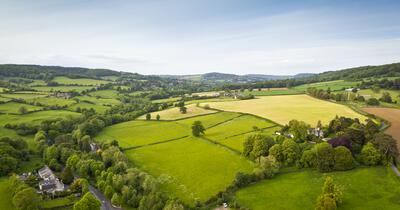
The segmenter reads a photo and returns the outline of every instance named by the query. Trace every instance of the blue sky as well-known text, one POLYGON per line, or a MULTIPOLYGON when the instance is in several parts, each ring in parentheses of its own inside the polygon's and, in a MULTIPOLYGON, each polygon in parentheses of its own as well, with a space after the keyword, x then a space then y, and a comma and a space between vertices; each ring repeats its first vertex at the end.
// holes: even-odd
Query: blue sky
POLYGON ((231 0, 131 1, 114 0, 110 1, 71 1, 37 0, 33 1, 1 0, 0 15, 0 63, 10 63, 73 66, 96 68, 107 68, 144 74, 192 74, 218 71, 227 73, 244 74, 250 73, 284 75, 306 72, 319 72, 357 66, 400 62, 400 1, 369 1, 365 0, 355 1, 271 1, 231 0))

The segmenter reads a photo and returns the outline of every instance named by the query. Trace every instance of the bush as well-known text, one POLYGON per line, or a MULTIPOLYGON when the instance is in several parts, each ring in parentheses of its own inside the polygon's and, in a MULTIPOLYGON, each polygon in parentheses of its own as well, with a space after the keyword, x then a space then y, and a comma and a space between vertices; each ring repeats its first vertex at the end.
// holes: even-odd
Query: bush
POLYGON ((367 100, 366 104, 369 105, 373 106, 377 106, 381 103, 375 98, 371 98, 367 100))
POLYGON ((369 142, 362 148, 361 153, 361 157, 362 163, 369 166, 378 165, 381 161, 382 157, 379 151, 375 148, 373 144, 369 142))
POLYGON ((334 162, 335 160, 334 166, 334 170, 340 170, 340 171, 344 170, 348 170, 353 168, 353 165, 354 159, 350 150, 343 146, 339 146, 334 149, 334 162))

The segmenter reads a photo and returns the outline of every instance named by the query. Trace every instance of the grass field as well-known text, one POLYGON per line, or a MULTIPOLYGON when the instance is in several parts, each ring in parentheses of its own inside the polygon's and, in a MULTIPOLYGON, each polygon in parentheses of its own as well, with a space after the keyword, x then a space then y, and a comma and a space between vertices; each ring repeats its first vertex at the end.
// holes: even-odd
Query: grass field
POLYGON ((285 88, 281 89, 273 89, 267 90, 269 89, 263 89, 260 91, 259 91, 256 89, 252 90, 254 91, 245 90, 244 93, 245 94, 250 94, 256 96, 264 96, 281 95, 291 95, 304 93, 304 91, 295 89, 288 89, 285 88))
MULTIPOLYGON (((187 110, 187 113, 183 114, 180 111, 178 107, 176 107, 164 110, 151 113, 152 119, 155 119, 157 115, 160 115, 160 119, 163 120, 173 120, 190 117, 207 114, 213 113, 217 112, 213 110, 208 110, 197 106, 193 104, 186 106, 187 110)), ((147 115, 142 115, 144 116, 139 117, 139 119, 145 119, 147 115)))
POLYGON ((74 100, 70 99, 59 98, 53 97, 40 97, 42 98, 37 98, 28 100, 28 102, 38 103, 42 104, 46 106, 57 106, 55 105, 62 106, 71 106, 71 105, 76 103, 74 100))
POLYGON ((99 97, 107 99, 107 98, 110 99, 117 99, 119 94, 118 91, 114 90, 98 90, 100 91, 90 92, 89 94, 90 96, 99 97))
POLYGON ((117 124, 106 128, 97 135, 96 140, 102 141, 109 140, 118 140, 120 146, 124 148, 131 147, 141 146, 154 143, 177 138, 188 135, 191 131, 189 127, 176 123, 178 122, 146 121, 131 121, 123 123, 117 124))
POLYGON ((164 181, 163 187, 170 195, 179 197, 183 201, 192 205, 196 199, 204 201, 219 192, 224 190, 233 180, 237 171, 251 172, 253 168, 253 164, 244 158, 234 153, 219 146, 197 138, 190 137, 175 141, 126 151, 127 157, 144 170, 164 181))
POLYGON ((240 204, 253 210, 276 209, 286 209, 290 210, 301 209, 314 209, 317 197, 321 194, 325 175, 332 176, 335 182, 342 186, 344 195, 343 202, 338 209, 346 209, 353 210, 358 209, 362 210, 367 209, 380 209, 391 210, 400 209, 400 179, 394 176, 394 174, 390 169, 383 167, 376 167, 374 168, 362 168, 344 172, 336 172, 324 174, 314 171, 307 171, 290 173, 279 175, 270 180, 266 180, 237 191, 236 198, 240 204))
POLYGON ((379 99, 382 95, 384 92, 388 92, 391 96, 393 101, 397 101, 397 104, 386 104, 390 106, 395 106, 399 107, 400 105, 400 91, 392 90, 382 89, 378 92, 375 92, 370 89, 363 89, 359 91, 358 90, 358 94, 364 96, 366 100, 367 99, 371 98, 371 97, 379 99))
POLYGON ((46 97, 48 95, 46 94, 40 94, 24 93, 16 93, 12 94, 0 94, 1 97, 6 98, 21 99, 26 100, 30 100, 36 98, 42 97, 46 97))
POLYGON ((334 81, 322 82, 316 83, 306 84, 298 86, 293 87, 293 89, 302 91, 306 91, 308 87, 314 87, 318 89, 322 89, 326 90, 329 88, 333 91, 337 91, 346 89, 347 88, 355 87, 359 82, 346 81, 342 80, 336 80, 334 81))
MULTIPOLYGON (((69 209, 72 209, 72 205, 79 200, 79 198, 73 197, 65 197, 61 198, 54 198, 56 199, 42 201, 40 204, 40 207, 43 209, 57 209, 61 207, 66 207, 70 206, 71 208, 69 209)), ((63 208, 62 208, 63 210, 65 209, 63 208)))
POLYGON ((397 146, 400 152, 400 109, 388 108, 364 108, 361 110, 368 112, 368 113, 376 115, 383 118, 387 120, 391 123, 391 126, 387 129, 385 130, 385 134, 386 133, 393 136, 397 141, 397 146))
POLYGON ((156 100, 152 100, 153 103, 164 103, 175 102, 181 100, 181 97, 171 97, 173 98, 160 99, 156 100))
POLYGON ((11 100, 13 99, 7 98, 5 98, 0 96, 0 102, 7 102, 11 100))
POLYGON ((14 124, 23 123, 29 123, 34 125, 38 124, 44 120, 48 120, 60 118, 64 118, 70 116, 77 116, 81 115, 78 113, 62 110, 46 110, 48 111, 43 111, 30 113, 22 115, 10 115, 6 114, 0 115, 2 119, 0 122, 0 126, 4 126, 5 124, 9 122, 14 124))
POLYGON ((18 114, 19 114, 19 111, 20 107, 24 107, 26 108, 28 112, 40 110, 43 108, 41 107, 35 106, 27 104, 18 103, 14 102, 8 102, 6 103, 0 104, 0 113, 18 114))
POLYGON ((85 102, 78 102, 80 103, 76 103, 71 106, 68 107, 68 110, 72 111, 76 111, 76 110, 79 106, 81 110, 85 108, 85 109, 89 109, 92 108, 98 113, 103 113, 111 107, 101 105, 93 104, 85 102))
POLYGON ((51 81, 56 82, 59 84, 72 85, 78 85, 93 86, 97 86, 97 85, 110 83, 109 81, 92 79, 84 78, 74 78, 74 79, 66 77, 60 76, 58 77, 56 77, 51 81))
POLYGON ((15 209, 13 204, 12 203, 12 199, 9 189, 10 184, 8 178, 9 177, 0 177, 0 209, 5 210, 13 210, 15 209))
POLYGON ((47 92, 60 91, 65 92, 74 91, 81 92, 85 90, 89 90, 90 89, 95 88, 95 86, 52 86, 54 87, 46 86, 40 86, 38 87, 32 87, 32 89, 39 91, 47 92))
POLYGON ((366 117, 345 106, 313 98, 306 95, 290 95, 288 96, 266 96, 251 100, 244 100, 232 102, 220 102, 208 103, 210 107, 222 110, 236 112, 248 113, 269 119, 281 124, 286 124, 293 119, 301 120, 314 126, 320 119, 325 125, 336 116, 345 116, 353 118, 358 118, 365 121, 366 117))
POLYGON ((241 114, 229 112, 218 112, 218 113, 190 118, 179 120, 175 122, 179 122, 177 123, 185 125, 189 128, 194 122, 195 121, 201 121, 205 128, 209 128, 212 126, 214 126, 225 122, 233 119, 237 117, 241 116, 241 114))
POLYGON ((96 104, 101 105, 116 105, 122 103, 119 100, 111 98, 100 98, 84 95, 86 96, 81 96, 73 97, 78 99, 82 102, 87 102, 96 104))

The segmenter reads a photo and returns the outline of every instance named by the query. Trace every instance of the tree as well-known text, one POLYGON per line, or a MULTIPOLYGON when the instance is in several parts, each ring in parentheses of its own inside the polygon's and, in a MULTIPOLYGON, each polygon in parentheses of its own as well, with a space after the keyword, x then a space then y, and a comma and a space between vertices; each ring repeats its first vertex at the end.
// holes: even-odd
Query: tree
POLYGON ((112 187, 113 186, 107 185, 105 189, 104 194, 108 199, 111 199, 114 193, 114 191, 112 187))
POLYGON ((148 113, 146 115, 146 120, 151 120, 151 115, 152 114, 148 113))
POLYGON ((282 146, 280 144, 276 144, 272 146, 269 150, 269 155, 272 155, 278 162, 282 162, 284 161, 284 157, 282 151, 282 146))
POLYGON ((164 210, 183 210, 185 209, 183 205, 178 201, 176 200, 168 200, 166 204, 163 209, 164 210))
POLYGON ((61 180, 62 178, 63 183, 68 184, 72 183, 74 179, 73 173, 70 167, 65 167, 65 168, 62 173, 61 176, 61 180))
MULTIPOLYGON (((272 178, 279 170, 280 165, 279 164, 277 160, 276 160, 274 156, 268 155, 270 156, 264 157, 262 157, 258 167, 259 168, 262 175, 260 178, 272 178)), ((260 176, 259 174, 258 176, 260 176)))
POLYGON ((340 204, 342 200, 342 192, 338 186, 334 184, 333 180, 330 176, 326 177, 323 189, 322 195, 318 197, 316 206, 315 210, 333 210, 337 209, 338 204, 340 204))
POLYGON ((379 100, 383 102, 389 103, 393 103, 392 98, 389 92, 383 92, 381 98, 379 100))
POLYGON ((2 176, 7 175, 7 174, 16 170, 18 165, 18 160, 13 157, 12 157, 8 155, 1 155, 0 158, 0 176, 2 176))
POLYGON ((121 206, 122 204, 122 200, 121 196, 117 193, 114 193, 111 199, 111 203, 116 206, 121 206))
POLYGON ((205 130, 206 130, 202 124, 201 121, 195 121, 192 126, 192 134, 197 137, 198 137, 203 134, 204 134, 205 130))
POLYGON ((363 163, 364 164, 369 166, 378 165, 380 162, 382 158, 381 154, 380 153, 374 146, 371 142, 369 142, 362 148, 361 153, 361 159, 363 163))
POLYGON ((81 199, 74 204, 73 209, 76 210, 100 210, 101 204, 101 202, 94 197, 90 192, 87 192, 81 199))
POLYGON ((334 148, 334 165, 333 169, 336 170, 348 170, 353 168, 353 165, 354 159, 350 151, 350 150, 343 146, 339 146, 339 147, 334 148))
POLYGON ((19 106, 18 112, 21 114, 26 114, 28 111, 26 107, 25 106, 21 106, 20 108, 19 106))
POLYGON ((274 140, 271 138, 267 136, 261 135, 255 135, 254 138, 255 139, 253 143, 254 144, 252 152, 253 157, 259 159, 259 164, 260 162, 260 158, 263 156, 267 156, 269 151, 269 148, 273 145, 275 144, 274 140))
POLYGON ((326 172, 331 171, 334 165, 334 151, 331 145, 325 142, 315 145, 314 149, 316 154, 316 161, 318 170, 322 172, 326 172))
POLYGON ((39 204, 41 200, 40 196, 37 194, 35 189, 30 187, 23 189, 15 194, 13 197, 12 201, 14 205, 17 210, 34 210, 39 209, 39 204))
POLYGON ((294 136, 294 140, 298 141, 299 142, 303 142, 307 140, 308 132, 310 126, 304 122, 303 121, 291 120, 289 123, 289 132, 294 136))
POLYGON ((182 106, 179 108, 181 113, 184 114, 188 113, 187 112, 187 108, 184 106, 182 106))
POLYGON ((372 141, 371 141, 374 146, 379 150, 381 154, 383 159, 387 162, 391 162, 393 159, 397 157, 398 153, 397 147, 397 143, 395 139, 394 139, 389 135, 382 133, 378 133, 376 134, 375 134, 372 141))
POLYGON ((375 98, 369 98, 366 103, 368 105, 374 106, 378 106, 380 103, 378 102, 380 101, 375 98))
POLYGON ((156 120, 159 121, 160 119, 160 115, 158 113, 156 116, 156 120))
POLYGON ((294 141, 291 139, 286 139, 282 144, 282 152, 284 161, 287 165, 291 165, 293 164, 299 159, 300 151, 299 145, 294 141))

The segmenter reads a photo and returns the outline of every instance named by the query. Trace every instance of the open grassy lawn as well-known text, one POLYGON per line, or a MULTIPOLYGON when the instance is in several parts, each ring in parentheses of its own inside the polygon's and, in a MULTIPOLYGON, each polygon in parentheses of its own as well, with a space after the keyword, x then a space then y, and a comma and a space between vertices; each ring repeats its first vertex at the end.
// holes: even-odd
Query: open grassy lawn
POLYGON ((338 209, 347 209, 351 210, 358 209, 362 210, 367 209, 383 209, 387 210, 392 209, 400 209, 400 179, 396 177, 391 169, 383 167, 374 167, 372 168, 362 168, 344 172, 336 172, 324 174, 314 171, 306 171, 290 173, 279 175, 270 180, 266 180, 237 191, 236 198, 240 204, 253 210, 276 209, 314 209, 317 197, 321 194, 324 181, 324 177, 328 175, 333 177, 334 181, 342 186, 344 195, 343 202, 338 209))
POLYGON ((358 118, 365 121, 366 117, 354 111, 346 106, 317 99, 311 97, 306 95, 289 95, 287 96, 272 96, 258 97, 257 99, 249 100, 244 100, 232 102, 220 102, 208 103, 210 107, 222 110, 254 114, 274 121, 281 124, 286 124, 293 119, 301 120, 312 125, 316 125, 319 119, 324 124, 326 124, 336 116, 345 116, 353 118, 358 118))
POLYGON ((74 79, 62 76, 58 76, 60 77, 56 77, 51 81, 56 82, 59 84, 72 85, 81 85, 96 86, 101 84, 105 84, 110 83, 109 81, 92 79, 86 78, 74 78, 74 79))
POLYGON ((48 120, 60 118, 64 118, 70 116, 78 116, 81 114, 77 113, 63 110, 49 110, 45 111, 42 111, 30 113, 22 115, 16 115, 6 114, 0 115, 2 119, 0 122, 0 126, 4 126, 7 123, 19 124, 20 123, 29 123, 35 125, 36 125, 45 120, 48 120))
POLYGON ((150 121, 130 121, 122 123, 107 127, 100 132, 96 137, 96 140, 102 141, 111 140, 118 140, 120 146, 124 148, 131 147, 141 146, 154 143, 177 138, 182 137, 187 135, 191 132, 190 127, 180 124, 176 122, 150 121))
MULTIPOLYGON (((40 207, 43 209, 53 209, 62 207, 66 207, 70 206, 72 210, 72 208, 73 204, 79 200, 79 198, 73 197, 64 197, 62 198, 58 198, 50 200, 45 200, 40 203, 40 207)), ((63 209, 65 208, 61 208, 63 209)))
POLYGON ((293 89, 298 90, 305 91, 310 87, 314 87, 318 89, 322 89, 326 90, 329 88, 333 91, 337 91, 346 89, 347 88, 355 87, 359 82, 348 81, 340 80, 336 80, 334 81, 322 82, 307 84, 302 85, 293 87, 293 89))
POLYGON ((0 113, 18 114, 19 114, 19 111, 20 107, 25 107, 29 113, 30 112, 40 110, 43 108, 41 107, 35 106, 27 104, 25 104, 14 102, 8 102, 6 103, 0 104, 0 113))
POLYGON ((11 101, 13 99, 7 98, 5 98, 0 96, 0 102, 4 103, 5 102, 11 101))
POLYGON ((99 105, 116 105, 122 103, 119 100, 111 98, 101 98, 90 96, 84 95, 86 96, 80 96, 74 97, 80 100, 82 102, 86 102, 93 103, 99 105))
POLYGON ((84 109, 88 109, 92 108, 98 113, 103 113, 111 107, 101 105, 88 103, 86 102, 78 102, 80 103, 76 103, 73 105, 68 107, 68 110, 75 111, 76 111, 79 106, 81 110, 84 109))
POLYGON ((91 96, 111 99, 117 99, 119 95, 118 91, 114 90, 98 90, 100 91, 90 92, 89 95, 91 96))
POLYGON ((96 86, 52 86, 54 87, 48 86, 40 86, 38 87, 32 87, 32 89, 34 89, 38 91, 48 92, 59 91, 66 92, 73 91, 82 92, 82 91, 91 89, 95 87, 96 86))
POLYGON ((48 95, 46 94, 40 94, 24 93, 15 93, 13 94, 9 93, 7 94, 0 94, 0 96, 4 98, 8 98, 19 99, 28 100, 41 97, 45 97, 48 95))
POLYGON ((174 141, 126 151, 127 157, 144 170, 164 181, 163 188, 173 196, 176 196, 192 206, 196 198, 197 200, 204 201, 221 191, 231 184, 234 179, 235 175, 238 171, 251 172, 253 168, 253 164, 244 158, 224 148, 209 142, 193 137, 186 138, 174 141))
POLYGON ((69 106, 76 103, 75 101, 71 99, 67 99, 54 97, 40 97, 42 98, 37 98, 28 100, 29 102, 38 103, 47 106, 69 106))
POLYGON ((281 95, 291 95, 304 93, 304 91, 295 89, 288 89, 282 88, 284 89, 263 89, 260 91, 257 90, 259 89, 255 89, 252 91, 246 90, 245 89, 244 94, 250 94, 256 96, 264 96, 281 95))
POLYGON ((10 184, 8 178, 9 177, 0 177, 0 209, 5 210, 13 210, 15 209, 13 204, 12 203, 12 199, 9 189, 10 184))
MULTIPOLYGON (((184 114, 180 112, 179 107, 176 107, 164 110, 151 113, 152 118, 155 119, 157 115, 160 115, 160 120, 173 120, 190 117, 207 114, 214 113, 217 111, 213 110, 208 110, 197 106, 193 104, 186 106, 188 112, 184 114)), ((139 119, 146 119, 146 115, 144 115, 139 117, 139 119)))

